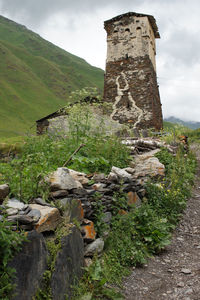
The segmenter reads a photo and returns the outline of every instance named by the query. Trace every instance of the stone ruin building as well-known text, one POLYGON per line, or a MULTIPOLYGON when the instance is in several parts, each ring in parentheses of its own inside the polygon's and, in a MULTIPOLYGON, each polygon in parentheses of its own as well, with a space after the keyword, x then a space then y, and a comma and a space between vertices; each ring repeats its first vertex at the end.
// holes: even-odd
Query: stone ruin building
POLYGON ((129 12, 118 16, 104 22, 104 27, 107 33, 107 50, 106 71, 104 85, 104 101, 113 103, 111 118, 117 120, 121 123, 128 123, 132 124, 133 128, 143 129, 150 128, 154 128, 158 130, 162 129, 163 122, 161 106, 156 74, 156 64, 155 59, 156 51, 155 38, 161 38, 154 17, 150 15, 129 12))

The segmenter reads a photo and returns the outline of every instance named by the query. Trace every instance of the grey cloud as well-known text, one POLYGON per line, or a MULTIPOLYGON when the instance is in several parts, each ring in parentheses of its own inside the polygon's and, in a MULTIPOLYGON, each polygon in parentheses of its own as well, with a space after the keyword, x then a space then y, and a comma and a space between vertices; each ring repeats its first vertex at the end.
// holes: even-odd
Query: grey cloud
MULTIPOLYGON (((2 12, 11 14, 12 16, 25 15, 31 20, 36 20, 39 22, 43 21, 50 15, 55 14, 61 12, 66 12, 66 15, 71 14, 82 14, 86 13, 88 14, 99 8, 104 8, 108 6, 114 6, 118 5, 122 2, 118 0, 116 1, 111 1, 103 0, 99 1, 89 0, 77 0, 73 1, 69 0, 46 0, 48 1, 42 0, 4 0, 0 0, 0 5, 2 12)), ((140 2, 139 0, 132 1, 130 0, 126 0, 127 4, 131 3, 131 2, 136 4, 140 2)))
POLYGON ((184 29, 176 29, 173 33, 169 38, 162 42, 162 46, 160 55, 162 55, 166 54, 166 55, 170 56, 171 62, 173 65, 174 63, 178 64, 191 66, 200 62, 200 56, 199 52, 200 46, 200 40, 195 37, 197 37, 196 33, 193 33, 184 29))

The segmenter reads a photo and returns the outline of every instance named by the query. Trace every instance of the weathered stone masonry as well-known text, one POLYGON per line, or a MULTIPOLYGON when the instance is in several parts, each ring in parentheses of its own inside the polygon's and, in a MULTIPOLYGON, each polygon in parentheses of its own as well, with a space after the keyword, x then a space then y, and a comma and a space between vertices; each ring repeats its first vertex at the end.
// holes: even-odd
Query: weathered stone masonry
POLYGON ((152 16, 134 13, 128 13, 104 22, 107 33, 107 53, 106 70, 104 88, 104 100, 113 103, 113 110, 111 116, 114 120, 117 120, 121 123, 132 123, 134 128, 151 128, 162 129, 162 113, 159 92, 157 84, 155 58, 155 39, 160 37, 155 20, 152 16))

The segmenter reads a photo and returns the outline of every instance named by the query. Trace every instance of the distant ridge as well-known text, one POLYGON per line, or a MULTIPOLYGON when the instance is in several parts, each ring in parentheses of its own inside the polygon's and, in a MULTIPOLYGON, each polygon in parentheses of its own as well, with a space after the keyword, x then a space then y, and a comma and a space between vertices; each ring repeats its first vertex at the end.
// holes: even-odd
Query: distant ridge
POLYGON ((200 128, 200 122, 190 121, 184 121, 178 118, 171 116, 169 117, 164 119, 164 121, 173 123, 178 124, 180 124, 184 126, 192 129, 196 129, 200 128))
POLYGON ((0 15, 0 136, 9 136, 22 135, 29 130, 30 126, 34 124, 34 121, 53 112, 63 106, 68 102, 70 92, 88 86, 97 87, 101 92, 103 89, 104 71, 89 64, 83 59, 67 52, 40 37, 39 35, 26 28, 26 27, 4 17, 0 15))

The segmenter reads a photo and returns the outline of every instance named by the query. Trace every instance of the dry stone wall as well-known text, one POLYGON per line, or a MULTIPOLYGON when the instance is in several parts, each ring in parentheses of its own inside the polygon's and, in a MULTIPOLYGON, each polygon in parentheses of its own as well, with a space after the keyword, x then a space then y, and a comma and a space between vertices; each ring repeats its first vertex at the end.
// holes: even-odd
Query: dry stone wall
MULTIPOLYGON (((25 242, 21 251, 15 256, 10 265, 16 269, 16 286, 12 300, 30 300, 37 292, 39 288, 43 288, 43 276, 49 268, 47 264, 51 252, 47 245, 50 237, 53 238, 53 242, 58 243, 56 230, 60 228, 60 223, 64 224, 60 245, 52 261, 55 262, 50 278, 49 286, 53 300, 64 299, 66 294, 70 300, 72 296, 72 290, 71 286, 79 279, 83 271, 82 267, 90 265, 96 252, 100 256, 104 247, 104 238, 106 239, 111 228, 111 222, 112 218, 116 213, 125 214, 131 209, 140 206, 145 196, 145 189, 144 185, 149 177, 154 178, 165 175, 165 168, 154 155, 158 150, 154 149, 166 146, 168 146, 156 140, 152 141, 147 139, 141 141, 138 139, 140 150, 143 141, 145 151, 148 147, 150 151, 141 155, 136 155, 133 161, 130 165, 123 169, 113 166, 110 173, 106 176, 105 174, 98 174, 88 175, 65 168, 59 168, 55 171, 47 176, 46 180, 49 184, 49 200, 50 204, 39 198, 31 199, 33 204, 25 204, 17 199, 9 199, 9 186, 5 184, 0 186, 2 204, 0 206, 0 221, 4 214, 12 223, 12 229, 16 231, 25 230, 28 236, 29 242, 25 242), (100 236, 96 231, 95 224, 99 215, 99 204, 101 212, 101 223, 105 231, 100 236), (116 195, 123 196, 126 203, 127 210, 121 209, 118 212, 118 199, 116 195), (80 223, 80 229, 74 227, 72 223, 75 220, 80 223), (69 228, 68 233, 64 230, 69 228)), ((129 147, 137 147, 135 139, 129 139, 122 141, 129 147)))

